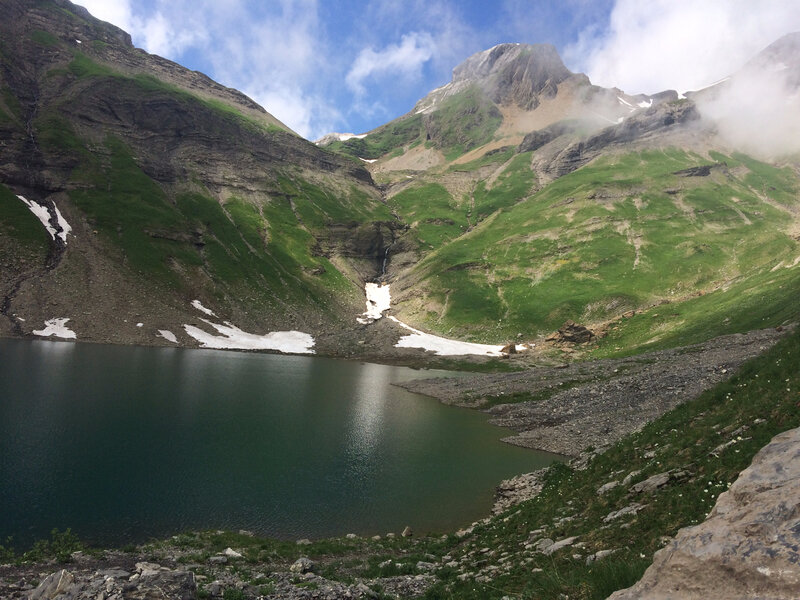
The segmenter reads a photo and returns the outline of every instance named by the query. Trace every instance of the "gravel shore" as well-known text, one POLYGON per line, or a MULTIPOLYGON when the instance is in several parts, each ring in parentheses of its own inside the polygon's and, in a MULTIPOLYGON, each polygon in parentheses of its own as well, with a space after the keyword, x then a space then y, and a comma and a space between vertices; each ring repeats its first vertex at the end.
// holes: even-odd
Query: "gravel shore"
POLYGON ((574 457, 588 447, 598 448, 614 442, 732 375, 743 362, 760 354, 777 342, 784 333, 776 328, 718 337, 701 344, 637 355, 629 358, 596 360, 551 367, 534 368, 516 373, 475 375, 456 378, 424 379, 398 384, 410 391, 434 397, 447 404, 480 409, 490 414, 492 423, 513 430, 515 434, 503 439, 508 443, 574 457))

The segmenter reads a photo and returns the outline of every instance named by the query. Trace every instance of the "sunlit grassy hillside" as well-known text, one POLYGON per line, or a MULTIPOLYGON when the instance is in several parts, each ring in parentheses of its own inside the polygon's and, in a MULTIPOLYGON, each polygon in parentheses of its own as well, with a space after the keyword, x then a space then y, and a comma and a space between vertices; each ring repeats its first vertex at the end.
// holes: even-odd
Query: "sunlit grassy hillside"
POLYGON ((491 182, 480 182, 470 198, 455 198, 442 187, 432 183, 410 188, 392 198, 397 211, 413 225, 422 246, 431 251, 399 280, 396 291, 403 316, 430 329, 444 333, 486 339, 539 336, 555 330, 568 319, 595 326, 644 310, 647 314, 623 320, 601 344, 600 353, 644 345, 696 341, 712 335, 779 323, 794 316, 793 300, 800 289, 797 178, 792 170, 772 167, 743 155, 726 156, 714 152, 707 156, 675 149, 605 156, 537 191, 528 153, 515 156, 491 182), (680 171, 704 165, 712 166, 705 176, 680 171), (416 291, 403 297, 402 289, 416 291))

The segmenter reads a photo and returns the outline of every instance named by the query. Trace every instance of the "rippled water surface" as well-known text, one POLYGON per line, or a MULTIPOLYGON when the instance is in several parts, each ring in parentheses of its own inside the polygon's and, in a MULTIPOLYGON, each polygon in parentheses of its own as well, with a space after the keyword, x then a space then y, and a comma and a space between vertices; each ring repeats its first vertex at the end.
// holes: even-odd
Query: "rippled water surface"
POLYGON ((192 529, 246 529, 280 538, 323 537, 351 532, 367 534, 401 530, 407 524, 419 531, 441 531, 462 526, 488 513, 494 488, 501 479, 548 464, 553 457, 500 443, 505 431, 487 424, 484 414, 450 407, 390 385, 394 382, 444 373, 318 358, 163 348, 122 347, 49 341, 0 340, 0 540, 12 534, 19 545, 47 535, 52 528, 70 528, 93 543, 117 545, 192 529))

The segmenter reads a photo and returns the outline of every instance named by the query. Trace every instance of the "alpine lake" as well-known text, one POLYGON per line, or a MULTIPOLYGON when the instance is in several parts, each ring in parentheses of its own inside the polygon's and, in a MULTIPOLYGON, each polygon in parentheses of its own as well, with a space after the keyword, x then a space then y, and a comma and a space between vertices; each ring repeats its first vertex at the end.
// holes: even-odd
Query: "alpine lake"
POLYGON ((453 531, 489 514, 496 485, 503 479, 548 465, 558 457, 501 443, 507 431, 490 425, 481 412, 451 407, 392 385, 409 379, 457 374, 323 358, 209 350, 114 346, 53 341, 0 339, 0 542, 13 535, 13 545, 26 547, 55 528, 70 529, 88 543, 117 547, 190 530, 243 529, 282 539, 321 538, 352 533, 368 535, 402 531, 408 524, 416 533, 453 531))

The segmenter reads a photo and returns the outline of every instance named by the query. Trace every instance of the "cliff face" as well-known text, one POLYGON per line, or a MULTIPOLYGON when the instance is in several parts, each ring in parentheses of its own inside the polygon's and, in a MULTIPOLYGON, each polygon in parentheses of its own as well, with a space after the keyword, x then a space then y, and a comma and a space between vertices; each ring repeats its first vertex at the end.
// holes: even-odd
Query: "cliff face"
POLYGON ((30 211, 12 218, 9 207, 0 220, 5 238, 0 246, 3 331, 26 335, 54 317, 69 317, 81 340, 159 343, 158 329, 174 330, 198 316, 188 305, 196 297, 240 325, 263 331, 272 327, 325 329, 359 311, 362 280, 379 274, 372 257, 340 257, 335 248, 323 257, 318 245, 333 224, 392 221, 369 174, 358 161, 319 148, 296 135, 246 96, 171 62, 133 47, 129 35, 65 0, 35 2, 0 0, 0 174, 3 206, 22 205, 17 195, 34 202, 32 210, 60 211, 73 230, 62 239, 38 240, 29 257, 20 242, 28 221, 41 228, 30 211), (136 329, 137 321, 153 324, 136 329))
POLYGON ((5 140, 0 176, 10 184, 63 186, 70 175, 57 172, 72 169, 76 158, 67 143, 63 138, 68 130, 80 140, 96 144, 109 135, 121 137, 140 158, 143 170, 159 182, 173 184, 196 172, 207 185, 250 188, 266 169, 289 164, 330 173, 339 172, 370 183, 369 174, 359 165, 325 152, 290 132, 285 126, 243 94, 220 85, 201 74, 133 47, 128 34, 111 25, 98 21, 65 0, 58 3, 34 3, 4 0, 1 6, 7 17, 0 26, 3 42, 2 50, 3 120, 5 140), (53 119, 58 121, 60 140, 47 139, 53 119), (52 167, 49 181, 36 173, 52 167))

